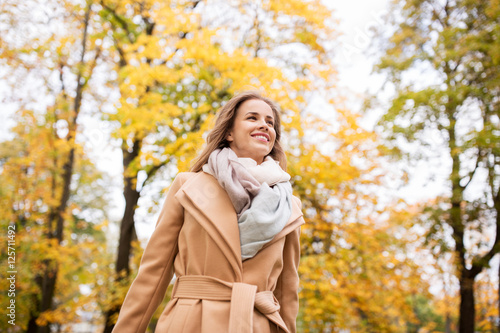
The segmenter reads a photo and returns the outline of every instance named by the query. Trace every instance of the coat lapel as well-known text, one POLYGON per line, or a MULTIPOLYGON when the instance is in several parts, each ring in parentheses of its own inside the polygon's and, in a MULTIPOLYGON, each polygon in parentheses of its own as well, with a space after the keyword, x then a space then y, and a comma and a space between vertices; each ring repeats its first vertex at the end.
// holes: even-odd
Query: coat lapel
POLYGON ((226 192, 214 177, 203 172, 199 172, 191 179, 182 186, 176 197, 186 210, 188 210, 219 246, 229 262, 234 269, 236 275, 241 281, 242 275, 242 264, 239 231, 237 220, 237 216, 233 206, 226 192))

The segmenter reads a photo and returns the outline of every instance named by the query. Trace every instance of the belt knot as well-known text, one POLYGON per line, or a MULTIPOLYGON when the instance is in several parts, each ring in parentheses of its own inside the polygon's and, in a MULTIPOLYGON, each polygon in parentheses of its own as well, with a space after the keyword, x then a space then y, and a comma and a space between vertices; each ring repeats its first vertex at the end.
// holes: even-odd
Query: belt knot
POLYGON ((175 283, 172 293, 172 298, 181 298, 202 299, 222 301, 231 301, 229 319, 229 332, 234 333, 253 333, 253 312, 255 308, 267 317, 271 321, 280 326, 284 332, 289 333, 285 323, 279 313, 280 306, 278 301, 272 291, 265 291, 257 292, 257 286, 250 284, 237 282, 233 283, 220 280, 216 278, 205 276, 186 275, 178 278, 175 283))

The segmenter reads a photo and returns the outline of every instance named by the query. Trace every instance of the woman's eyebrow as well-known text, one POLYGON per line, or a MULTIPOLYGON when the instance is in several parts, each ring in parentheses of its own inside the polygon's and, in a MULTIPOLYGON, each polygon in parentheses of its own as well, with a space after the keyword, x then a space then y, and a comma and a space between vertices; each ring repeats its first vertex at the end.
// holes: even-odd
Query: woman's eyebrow
MULTIPOLYGON (((252 111, 250 111, 245 114, 246 115, 260 115, 260 113, 252 111)), ((267 115, 266 118, 274 119, 274 117, 270 115, 267 115)))

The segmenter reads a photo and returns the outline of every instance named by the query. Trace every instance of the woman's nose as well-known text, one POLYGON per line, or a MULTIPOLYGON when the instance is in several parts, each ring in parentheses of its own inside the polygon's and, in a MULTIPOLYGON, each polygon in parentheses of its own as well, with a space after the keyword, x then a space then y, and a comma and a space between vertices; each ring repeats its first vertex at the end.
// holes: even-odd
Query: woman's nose
POLYGON ((259 121, 259 128, 262 129, 268 130, 268 126, 269 126, 265 119, 263 119, 259 121))

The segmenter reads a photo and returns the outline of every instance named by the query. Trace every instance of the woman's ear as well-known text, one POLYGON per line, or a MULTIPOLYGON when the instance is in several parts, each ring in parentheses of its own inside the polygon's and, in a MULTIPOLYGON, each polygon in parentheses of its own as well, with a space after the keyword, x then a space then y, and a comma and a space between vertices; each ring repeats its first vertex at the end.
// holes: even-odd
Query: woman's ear
POLYGON ((227 142, 231 142, 233 141, 232 132, 229 132, 227 136, 226 135, 226 140, 227 142))

